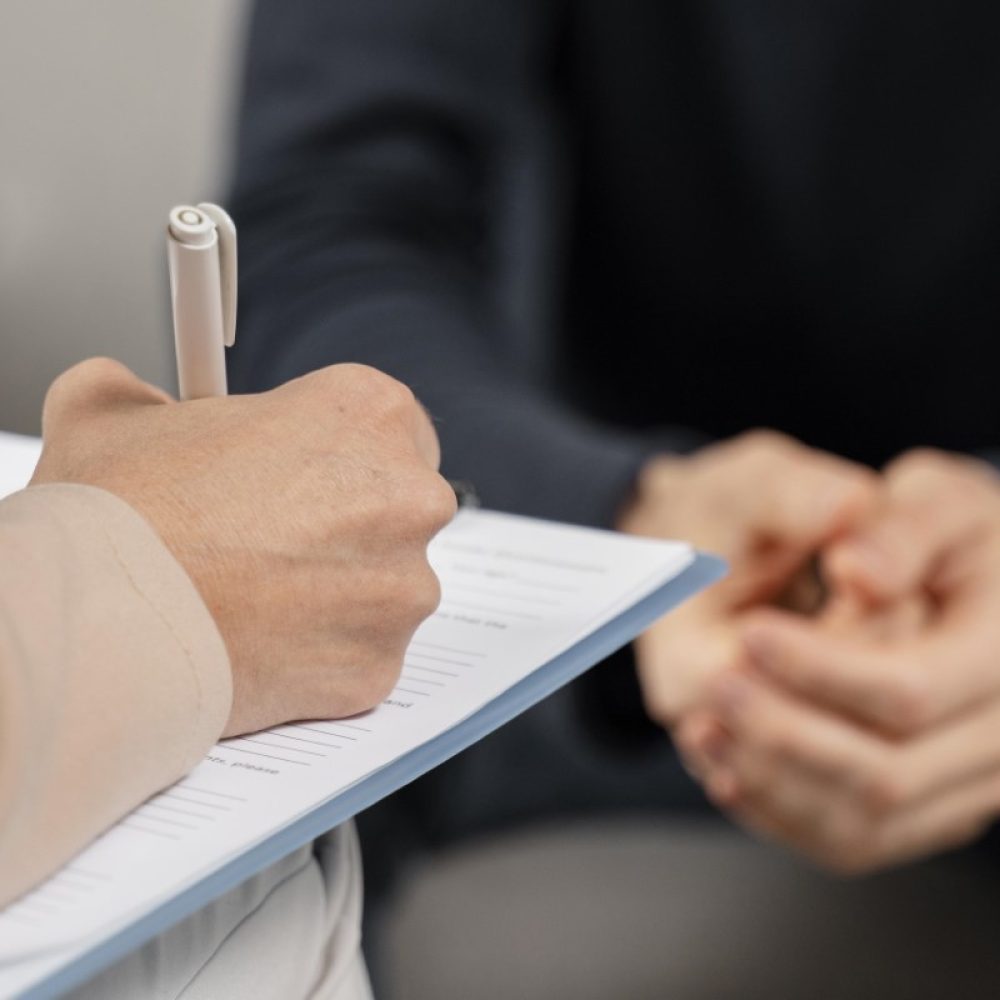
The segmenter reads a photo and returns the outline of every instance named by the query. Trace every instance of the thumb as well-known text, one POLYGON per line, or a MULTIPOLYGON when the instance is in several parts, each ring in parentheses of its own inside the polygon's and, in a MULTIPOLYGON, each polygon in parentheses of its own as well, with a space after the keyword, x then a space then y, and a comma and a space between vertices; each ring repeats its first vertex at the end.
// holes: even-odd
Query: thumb
POLYGON ((846 590, 851 589, 876 602, 897 600, 927 585, 948 554, 973 541, 997 513, 996 473, 967 459, 915 451, 892 464, 886 472, 885 498, 876 515, 869 519, 860 530, 843 539, 827 553, 826 568, 832 582, 846 590))
POLYGON ((768 467, 759 470, 756 482, 747 483, 746 501, 753 526, 761 533, 808 551, 822 545, 854 523, 860 521, 874 503, 874 477, 865 470, 833 456, 818 454, 796 444, 785 452, 772 457, 768 467))
POLYGON ((77 364, 56 378, 46 394, 42 418, 44 438, 63 426, 75 423, 81 419, 128 408, 165 404, 173 400, 162 390, 142 380, 123 364, 108 358, 93 358, 77 364))

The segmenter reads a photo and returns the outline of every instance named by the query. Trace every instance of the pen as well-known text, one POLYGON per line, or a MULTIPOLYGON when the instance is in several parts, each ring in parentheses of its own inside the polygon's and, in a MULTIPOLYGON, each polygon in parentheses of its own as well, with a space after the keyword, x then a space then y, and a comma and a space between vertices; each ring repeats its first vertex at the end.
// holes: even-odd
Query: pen
POLYGON ((180 399, 186 400, 227 394, 225 347, 232 346, 235 340, 236 298, 236 232, 234 223, 223 209, 211 203, 201 203, 197 206, 179 205, 169 213, 167 232, 168 262, 180 399))
MULTIPOLYGON (((169 214, 167 233, 168 261, 180 400, 190 400, 227 394, 225 348, 234 345, 237 296, 237 260, 235 223, 224 209, 211 203, 200 203, 196 206, 178 205, 169 214)), ((460 508, 479 507, 479 499, 472 484, 464 481, 450 481, 460 508)))

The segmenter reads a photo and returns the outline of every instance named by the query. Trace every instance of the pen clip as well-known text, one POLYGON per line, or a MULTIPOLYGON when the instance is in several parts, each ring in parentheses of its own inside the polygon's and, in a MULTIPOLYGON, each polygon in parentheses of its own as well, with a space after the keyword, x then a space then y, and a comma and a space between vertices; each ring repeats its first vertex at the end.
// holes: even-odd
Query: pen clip
POLYGON ((225 347, 231 347, 235 344, 237 293, 237 241, 235 224, 227 212, 218 205, 202 201, 197 207, 215 224, 218 242, 224 341, 225 347))

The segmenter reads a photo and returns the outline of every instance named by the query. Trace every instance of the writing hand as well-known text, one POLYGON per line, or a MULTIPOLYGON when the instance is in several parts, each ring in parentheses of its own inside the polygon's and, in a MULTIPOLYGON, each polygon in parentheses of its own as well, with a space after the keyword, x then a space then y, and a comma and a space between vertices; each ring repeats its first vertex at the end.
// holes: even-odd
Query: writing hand
POLYGON ((44 406, 44 449, 33 483, 67 481, 102 487, 125 500, 150 522, 199 589, 226 642, 233 672, 234 696, 226 736, 298 718, 345 716, 374 706, 397 681, 405 648, 418 624, 438 605, 439 584, 427 561, 427 542, 455 513, 454 493, 436 471, 440 454, 434 429, 409 389, 375 370, 355 365, 332 366, 266 393, 177 403, 112 360, 93 360, 73 368, 54 382, 44 406))

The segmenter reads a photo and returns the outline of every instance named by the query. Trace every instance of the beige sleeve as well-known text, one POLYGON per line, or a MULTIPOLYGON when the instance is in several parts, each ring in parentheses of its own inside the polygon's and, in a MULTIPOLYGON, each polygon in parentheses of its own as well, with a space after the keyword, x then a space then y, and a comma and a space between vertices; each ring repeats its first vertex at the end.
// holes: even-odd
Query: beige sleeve
POLYGON ((0 906, 22 893, 66 861, 124 813, 192 768, 221 734, 230 710, 231 676, 224 642, 193 584, 151 528, 132 508, 108 492, 86 486, 57 484, 31 487, 0 501, 0 906))

